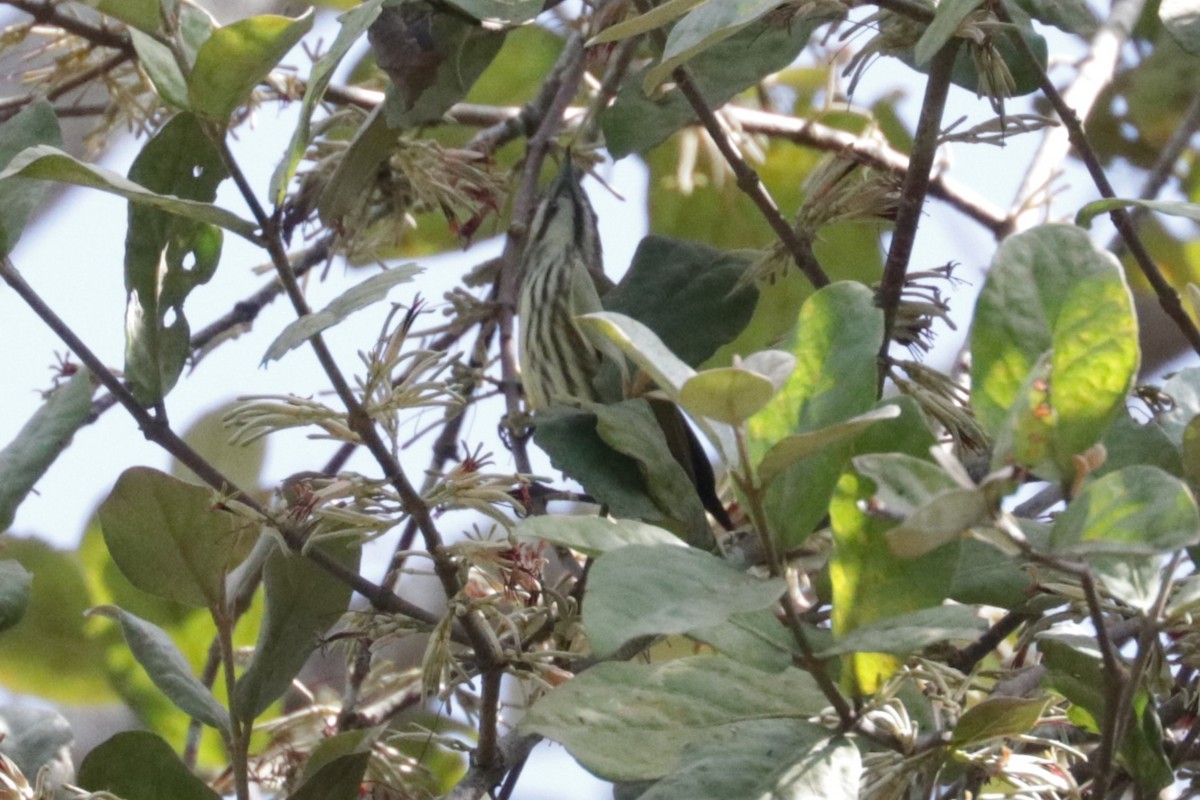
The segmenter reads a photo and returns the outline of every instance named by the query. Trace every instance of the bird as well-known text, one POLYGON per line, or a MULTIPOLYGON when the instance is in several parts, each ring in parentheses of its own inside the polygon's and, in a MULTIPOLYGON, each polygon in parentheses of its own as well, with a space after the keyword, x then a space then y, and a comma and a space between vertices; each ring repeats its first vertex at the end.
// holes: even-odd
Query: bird
MULTIPOLYGON (((526 248, 521 259, 521 277, 517 311, 520 322, 519 353, 523 388, 528 409, 533 413, 552 405, 582 406, 597 403, 614 403, 624 399, 627 376, 626 359, 614 343, 583 328, 578 317, 604 310, 597 283, 605 280, 596 214, 582 186, 580 174, 569 152, 559 173, 544 193, 529 226, 526 248)), ((698 439, 676 404, 662 398, 647 398, 673 457, 689 477, 705 509, 728 531, 735 527, 717 495, 712 467, 698 439)))

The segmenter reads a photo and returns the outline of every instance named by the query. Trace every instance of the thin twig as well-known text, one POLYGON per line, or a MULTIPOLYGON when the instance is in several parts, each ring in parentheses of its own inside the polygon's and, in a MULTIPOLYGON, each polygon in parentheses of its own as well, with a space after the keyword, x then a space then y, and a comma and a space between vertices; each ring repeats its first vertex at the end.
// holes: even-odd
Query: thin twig
POLYGON ((1097 800, 1102 800, 1106 795, 1116 751, 1119 743, 1117 736, 1122 726, 1120 722, 1121 698, 1127 678, 1118 651, 1111 638, 1104 617, 1100 599, 1091 570, 1085 566, 1079 573, 1082 586, 1104 665, 1104 680, 1105 710, 1100 743, 1093 755, 1091 762, 1096 769, 1092 784, 1092 796, 1097 800))
POLYGON ((53 26, 80 37, 94 44, 127 52, 132 54, 133 48, 128 35, 89 24, 62 11, 58 3, 46 2, 33 2, 29 0, 4 0, 4 4, 11 6, 32 16, 37 23, 53 26))
MULTIPOLYGON (((1179 160, 1189 148, 1193 136, 1200 127, 1200 92, 1197 92, 1190 102, 1182 120, 1167 142, 1163 147, 1148 171, 1138 198, 1145 200, 1155 199, 1173 175, 1179 160)), ((1147 208, 1138 206, 1130 210, 1131 219, 1134 225, 1139 226, 1144 218, 1151 213, 1147 208)), ((1124 243, 1120 236, 1115 236, 1108 246, 1109 250, 1119 257, 1124 251, 1124 243)))
POLYGON ((244 505, 274 526, 293 550, 301 551, 318 566, 362 595, 378 610, 403 615, 426 624, 435 625, 440 621, 440 617, 367 580, 317 546, 306 547, 302 537, 288 525, 274 519, 272 514, 252 496, 244 492, 227 477, 211 465, 176 434, 144 408, 124 385, 57 314, 42 299, 22 277, 7 256, 0 260, 0 276, 87 367, 91 373, 117 400, 133 418, 146 437, 171 455, 209 486, 244 505))
POLYGON ((970 673, 979 662, 995 649, 1011 634, 1027 622, 1035 618, 1028 614, 1010 611, 994 624, 975 641, 954 652, 946 659, 946 663, 964 674, 970 673))
POLYGON ((912 153, 902 187, 891 244, 877 296, 877 303, 884 313, 884 336, 879 355, 879 389, 880 393, 887 372, 888 356, 894 325, 921 216, 940 135, 941 123, 949 90, 952 69, 961 41, 955 36, 931 60, 925 94, 914 138, 912 153))
MULTIPOLYGON (((1123 46, 1138 19, 1145 0, 1119 0, 1113 3, 1108 18, 1093 37, 1088 52, 1070 86, 1062 92, 1062 102, 1081 118, 1086 119, 1099 95, 1111 82, 1123 46)), ((1016 194, 1012 215, 1014 231, 1023 231, 1036 224, 1040 204, 1035 201, 1047 188, 1066 162, 1071 144, 1071 134, 1065 127, 1054 127, 1046 130, 1036 153, 1016 194)), ((1012 23, 1002 8, 997 14, 1001 20, 1012 23)))
MULTIPOLYGON (((1153 288, 1165 312, 1174 322, 1196 352, 1200 354, 1200 331, 1185 311, 1178 294, 1163 275, 1143 244, 1126 210, 1118 208, 1110 212, 1110 217, 1142 272, 1153 288)), ((1038 62, 1036 57, 1023 38, 1018 36, 1012 38, 1023 59, 1039 74, 1042 91, 1051 102, 1069 134, 1070 142, 1087 168, 1102 197, 1115 198, 1115 193, 1088 139, 1078 116, 1057 90, 1038 62)), ((994 7, 999 18, 1007 22, 1012 22, 1002 4, 998 4, 994 7)))
MULTIPOLYGON (((10 98, 0 102, 0 122, 8 120, 22 109, 41 98, 52 101, 75 89, 80 87, 105 74, 133 58, 132 52, 123 50, 110 56, 103 61, 68 78, 44 93, 35 93, 15 98, 10 98)), ((105 104, 93 113, 102 113, 109 107, 105 104)), ((56 109, 58 116, 70 115, 56 109)), ((63 109, 67 113, 70 109, 63 109)))

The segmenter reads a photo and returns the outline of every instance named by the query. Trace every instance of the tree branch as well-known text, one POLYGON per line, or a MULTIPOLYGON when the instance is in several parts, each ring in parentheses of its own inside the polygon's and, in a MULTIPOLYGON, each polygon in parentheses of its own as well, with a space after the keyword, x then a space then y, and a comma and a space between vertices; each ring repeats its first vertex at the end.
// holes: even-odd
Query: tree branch
POLYGON ((879 355, 879 388, 881 392, 887 371, 888 357, 896 314, 900 301, 922 211, 940 135, 941 123, 950 84, 951 73, 961 40, 954 36, 932 59, 924 99, 915 134, 912 153, 902 187, 891 244, 877 296, 877 302, 884 312, 884 336, 879 355))
MULTIPOLYGON (((1183 308, 1178 294, 1163 275, 1141 241, 1126 210, 1118 208, 1110 212, 1110 217, 1145 277, 1153 288, 1166 314, 1172 319, 1196 352, 1200 354, 1200 331, 1183 308)), ((1050 80, 1023 38, 1016 36, 1012 39, 1027 64, 1038 72, 1042 89, 1060 117, 1069 136, 1070 143, 1084 163, 1102 197, 1111 198, 1117 197, 1088 139, 1078 116, 1050 80)), ((1011 19, 1001 3, 995 7, 998 18, 1011 24, 1011 19)), ((1139 0, 1121 0, 1135 3, 1139 0)))

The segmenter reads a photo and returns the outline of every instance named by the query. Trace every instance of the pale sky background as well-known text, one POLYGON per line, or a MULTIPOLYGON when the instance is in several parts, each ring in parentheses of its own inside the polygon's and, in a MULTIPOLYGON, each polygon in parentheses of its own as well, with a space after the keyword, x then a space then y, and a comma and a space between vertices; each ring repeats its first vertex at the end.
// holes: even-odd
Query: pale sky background
MULTIPOLYGON (((123 360, 124 293, 121 279, 126 203, 96 191, 72 188, 28 230, 11 259, 40 294, 109 365, 119 368, 123 360)), ((82 430, 20 508, 11 531, 20 535, 38 535, 66 548, 75 545, 88 519, 122 470, 135 464, 167 469, 168 456, 145 440, 129 417, 116 407, 82 430)), ((293 317, 289 304, 280 298, 261 314, 251 332, 210 352, 166 400, 171 420, 180 432, 203 413, 242 394, 269 393, 321 394, 328 385, 308 347, 296 350, 264 369, 257 365, 271 340, 293 317)), ((11 440, 41 402, 39 391, 49 386, 54 352, 66 349, 6 287, 0 289, 0 375, 4 375, 4 414, 0 415, 0 446, 11 440)), ((965 320, 996 245, 985 230, 938 201, 930 201, 913 260, 914 269, 925 269, 954 260, 963 264, 958 276, 970 283, 950 295, 956 315, 965 320)), ((620 201, 593 183, 588 186, 599 216, 607 269, 615 278, 623 272, 645 230, 646 173, 636 158, 600 170, 625 199, 620 201)), ((950 155, 951 174, 1003 207, 1008 205, 1039 138, 1038 134, 1014 138, 1006 148, 956 146, 950 155)), ((264 254, 234 235, 227 235, 220 268, 211 283, 194 291, 185 306, 194 331, 198 330, 266 282, 250 270, 265 260, 264 254)), ((233 143, 234 151, 261 198, 294 122, 298 103, 290 108, 263 107, 233 143)), ((516 798, 608 798, 609 789, 583 772, 557 745, 543 746, 523 773, 516 798)), ((472 266, 500 252, 499 239, 478 242, 467 253, 420 260, 426 271, 414 283, 395 288, 388 299, 408 304, 416 292, 435 302, 472 266)), ((313 469, 324 463, 337 445, 307 439, 302 431, 272 436, 263 478, 268 486, 301 469, 313 469)), ((899 86, 912 93, 899 107, 912 129, 923 79, 889 58, 869 68, 855 95, 862 104, 899 86)), ((328 333, 328 340, 348 373, 357 363, 356 351, 371 346, 388 308, 381 304, 360 313, 328 333)), ((512 470, 511 459, 495 436, 495 414, 485 408, 471 412, 462 435, 472 445, 481 442, 496 455, 498 471, 512 470)), ((309 282, 309 304, 318 309, 370 270, 346 271, 335 263, 327 283, 309 282)), ((969 116, 968 126, 994 117, 988 102, 953 87, 946 119, 969 116)), ((1085 175, 1073 168, 1069 189, 1055 201, 1054 216, 1068 219, 1080 203, 1096 196, 1085 175)), ((142 143, 126 139, 108 150, 100 163, 124 174, 142 143)), ((389 536, 371 545, 364 561, 369 578, 379 579, 395 538, 389 536)), ((412 446, 403 464, 417 483, 429 459, 429 436, 412 446)), ((943 329, 931 363, 944 364, 960 349, 965 326, 956 334, 943 329)), ((249 214, 231 181, 222 186, 217 202, 248 218, 249 214)), ((333 39, 333 16, 324 14, 309 39, 333 39)), ((374 475, 376 466, 359 454, 348 468, 374 475)), ((298 49, 286 60, 307 74, 307 60, 298 49)), ((1051 50, 1061 57, 1061 37, 1055 37, 1051 50)), ((1108 241, 1103 226, 1097 225, 1097 241, 1108 241)), ((1010 103, 1010 113, 1024 109, 1021 100, 1010 103)), ((550 474, 543 457, 534 468, 550 474)), ((1133 193, 1138 186, 1126 184, 1118 190, 1133 193)), ((433 419, 427 413, 413 430, 433 419)))

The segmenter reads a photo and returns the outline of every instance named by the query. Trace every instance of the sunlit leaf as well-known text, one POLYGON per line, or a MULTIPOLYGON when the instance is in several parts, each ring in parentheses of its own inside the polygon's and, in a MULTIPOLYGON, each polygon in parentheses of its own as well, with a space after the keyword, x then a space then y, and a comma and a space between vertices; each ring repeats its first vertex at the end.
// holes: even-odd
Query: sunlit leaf
MULTIPOLYGON (((859 283, 840 282, 816 292, 803 306, 795 330, 785 346, 796 358, 797 366, 786 383, 765 408, 748 421, 751 459, 761 459, 772 446, 789 435, 810 433, 846 421, 870 410, 875 404, 877 356, 882 336, 882 314, 875 306, 871 291, 859 283)), ((784 548, 792 547, 803 541, 826 513, 833 489, 849 456, 851 442, 844 441, 790 466, 774 477, 766 492, 766 508, 772 528, 784 548)))
POLYGON ((707 369, 688 379, 680 390, 680 402, 691 414, 708 417, 733 426, 739 425, 759 411, 771 400, 776 391, 776 386, 766 376, 741 366, 707 369))
MULTIPOLYGON (((1074 474, 1073 458, 1099 440, 1123 405, 1136 371, 1139 357, 1132 299, 1120 268, 1112 256, 1094 245, 1084 232, 1070 226, 1046 225, 1006 239, 995 257, 977 304, 971 333, 973 405, 981 425, 994 435, 1002 433, 1019 447, 1036 445, 1042 453, 1021 453, 1019 462, 1031 466, 1048 459, 1062 475, 1074 474), (1012 409, 1019 400, 1024 410, 1015 415, 1012 409), (1037 428, 1021 435, 1021 426, 1037 428)), ((1010 455, 1004 447, 997 447, 998 463, 1010 455)))
MULTIPOLYGON (((835 636, 842 639, 858 628, 907 613, 939 606, 949 593, 958 556, 957 546, 950 544, 913 559, 897 559, 890 551, 885 537, 895 522, 887 516, 868 513, 875 492, 871 480, 849 471, 841 479, 829 507, 834 546, 829 569, 832 586, 832 622, 835 636)), ((843 658, 842 681, 856 692, 873 693, 895 672, 900 663, 894 655, 860 652, 843 658)))
POLYGON ((199 49, 188 83, 188 91, 191 107, 197 114, 222 122, 226 121, 237 107, 246 101, 254 87, 267 76, 312 27, 314 14, 310 10, 295 19, 273 15, 253 16, 218 28, 199 49))
POLYGON ((1132 466, 1117 472, 1110 473, 1086 485, 1081 493, 1070 502, 1065 511, 1057 516, 1051 534, 1050 546, 1058 552, 1082 555, 1153 555, 1168 552, 1200 543, 1200 522, 1195 499, 1182 482, 1154 467, 1132 466))

